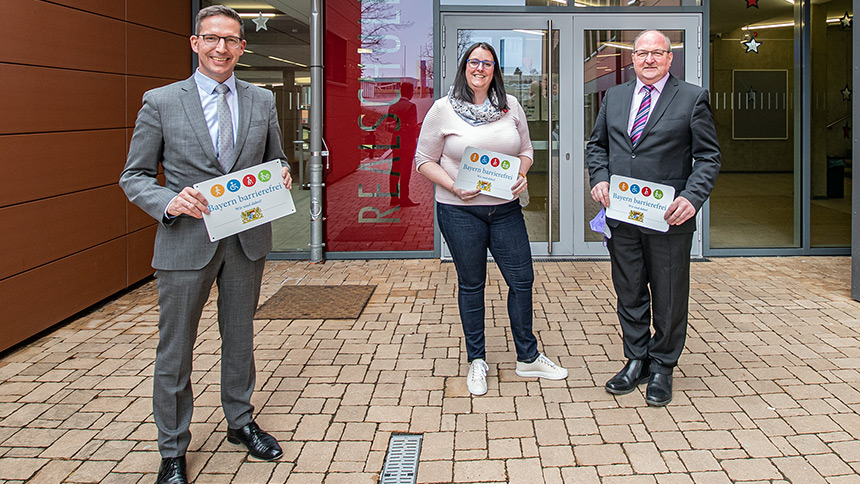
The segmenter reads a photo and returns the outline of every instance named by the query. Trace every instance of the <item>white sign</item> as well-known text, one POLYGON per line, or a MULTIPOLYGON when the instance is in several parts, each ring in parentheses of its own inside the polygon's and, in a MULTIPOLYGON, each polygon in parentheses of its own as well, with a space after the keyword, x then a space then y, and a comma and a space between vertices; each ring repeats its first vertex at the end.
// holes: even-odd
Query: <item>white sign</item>
POLYGON ((675 190, 672 186, 616 175, 612 175, 610 179, 610 204, 606 211, 606 217, 635 225, 644 227, 662 232, 668 231, 669 225, 664 219, 665 212, 674 199, 675 190))
POLYGON ((520 160, 517 156, 513 156, 472 147, 467 147, 462 158, 457 177, 454 186, 463 190, 480 190, 484 194, 511 201, 514 197, 511 188, 517 179, 520 165, 520 160))
POLYGON ((202 216, 212 242, 258 226, 296 212, 290 192, 284 187, 281 172, 281 164, 277 159, 254 167, 229 174, 196 184, 194 188, 201 192, 208 202, 209 213, 202 216))

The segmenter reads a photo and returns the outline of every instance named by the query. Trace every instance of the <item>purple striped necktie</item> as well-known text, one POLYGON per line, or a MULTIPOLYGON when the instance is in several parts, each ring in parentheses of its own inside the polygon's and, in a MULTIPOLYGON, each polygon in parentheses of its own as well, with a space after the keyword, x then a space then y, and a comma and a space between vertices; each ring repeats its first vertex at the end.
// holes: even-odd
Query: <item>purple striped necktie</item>
POLYGON ((648 119, 651 103, 651 91, 655 88, 652 86, 644 85, 643 87, 645 93, 637 112, 631 131, 630 138, 633 146, 635 147, 641 136, 648 119))

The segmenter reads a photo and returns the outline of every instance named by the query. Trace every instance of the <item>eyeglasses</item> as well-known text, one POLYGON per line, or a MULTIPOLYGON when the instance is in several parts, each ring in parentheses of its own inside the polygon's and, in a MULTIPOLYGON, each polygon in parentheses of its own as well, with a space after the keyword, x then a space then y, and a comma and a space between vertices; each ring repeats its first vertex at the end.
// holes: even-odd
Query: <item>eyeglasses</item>
POLYGON ((198 35, 197 37, 202 40, 205 45, 209 47, 213 47, 217 46, 219 42, 223 39, 227 47, 232 48, 238 48, 241 44, 242 39, 238 37, 231 36, 227 36, 223 37, 212 34, 206 34, 202 35, 198 35))
POLYGON ((495 65, 495 61, 485 60, 481 60, 472 58, 467 60, 467 64, 470 68, 475 69, 482 65, 486 69, 493 69, 495 65))
POLYGON ((654 60, 662 60, 665 55, 670 51, 662 49, 658 49, 650 51, 646 50, 637 50, 633 51, 633 55, 642 60, 647 59, 648 55, 650 54, 654 60))

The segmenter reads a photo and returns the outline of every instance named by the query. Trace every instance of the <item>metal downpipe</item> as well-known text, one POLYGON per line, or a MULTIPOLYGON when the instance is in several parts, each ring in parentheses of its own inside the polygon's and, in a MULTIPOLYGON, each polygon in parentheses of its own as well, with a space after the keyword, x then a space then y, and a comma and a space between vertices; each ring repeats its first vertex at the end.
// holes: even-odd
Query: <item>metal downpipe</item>
POLYGON ((322 262, 324 257, 323 246, 324 229, 323 224, 323 166, 322 159, 323 155, 328 156, 327 152, 323 152, 322 126, 323 110, 323 44, 324 34, 323 23, 322 0, 311 0, 310 36, 311 56, 310 74, 311 78, 311 107, 309 115, 310 127, 310 211, 310 262, 315 263, 322 262))

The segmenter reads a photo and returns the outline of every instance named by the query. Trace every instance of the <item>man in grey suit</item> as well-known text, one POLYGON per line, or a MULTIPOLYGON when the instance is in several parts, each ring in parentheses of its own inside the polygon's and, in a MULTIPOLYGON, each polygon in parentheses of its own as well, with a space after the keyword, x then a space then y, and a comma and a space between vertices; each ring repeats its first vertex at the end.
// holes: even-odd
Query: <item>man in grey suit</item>
MULTIPOLYGON (((218 5, 200 10, 190 43, 200 62, 193 77, 145 93, 132 138, 120 184, 130 200, 159 222, 152 265, 157 271, 159 298, 159 335, 154 374, 153 404, 161 461, 157 484, 187 483, 185 454, 191 438, 189 428, 193 407, 191 381, 192 353, 202 312, 214 281, 218 286, 218 320, 222 343, 221 400, 228 426, 226 439, 233 444, 244 444, 254 457, 271 461, 283 453, 276 440, 256 425, 250 400, 256 382, 253 350, 253 319, 257 305, 266 255, 272 248, 271 226, 266 224, 211 243, 201 216, 208 212, 206 196, 193 188, 193 184, 276 159, 285 160, 273 94, 234 77, 233 71, 246 45, 241 17, 230 8, 218 5), (164 185, 157 181, 160 164, 164 171, 164 185)), ((292 186, 287 167, 281 172, 286 189, 292 186)))
POLYGON ((625 394, 634 390, 638 384, 647 380, 646 401, 651 406, 664 406, 672 400, 672 374, 684 346, 686 335, 690 278, 690 253, 696 224, 695 216, 711 192, 720 168, 720 153, 707 90, 679 80, 669 73, 673 55, 669 38, 660 31, 641 32, 634 42, 632 58, 636 79, 609 89, 605 95, 587 149, 587 160, 593 199, 606 207, 610 205, 609 178, 615 174, 674 186, 676 195, 663 217, 671 227, 664 233, 609 219, 611 237, 608 242, 614 287, 617 295, 617 314, 621 325, 624 353, 628 361, 622 370, 605 384, 606 391, 615 394, 625 394))

